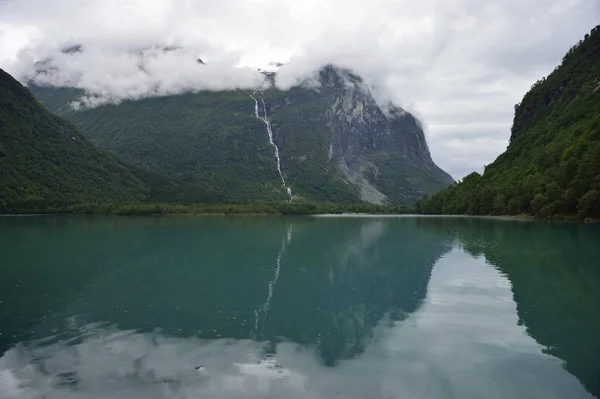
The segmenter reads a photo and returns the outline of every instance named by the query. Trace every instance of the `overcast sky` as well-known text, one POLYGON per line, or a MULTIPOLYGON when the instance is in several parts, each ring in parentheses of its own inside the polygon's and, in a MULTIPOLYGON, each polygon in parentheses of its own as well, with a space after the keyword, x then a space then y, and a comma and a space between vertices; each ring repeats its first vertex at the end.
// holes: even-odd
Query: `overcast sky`
POLYGON ((22 81, 33 77, 39 82, 80 87, 97 94, 102 101, 182 92, 186 90, 217 90, 258 85, 262 76, 241 66, 261 66, 270 61, 291 62, 280 71, 279 85, 288 86, 325 63, 334 63, 353 69, 375 87, 378 98, 392 101, 414 113, 423 121, 434 161, 458 179, 474 170, 480 171, 505 149, 509 138, 514 106, 535 81, 551 72, 560 62, 565 52, 600 22, 600 0, 588 0, 271 0, 0 0, 0 66, 22 81), (35 74, 34 62, 52 58, 51 74, 35 74), (60 49, 81 43, 83 52, 65 55, 60 49), (153 50, 151 46, 177 46, 181 49, 168 52, 153 50), (200 70, 195 60, 200 55, 208 64, 200 70))

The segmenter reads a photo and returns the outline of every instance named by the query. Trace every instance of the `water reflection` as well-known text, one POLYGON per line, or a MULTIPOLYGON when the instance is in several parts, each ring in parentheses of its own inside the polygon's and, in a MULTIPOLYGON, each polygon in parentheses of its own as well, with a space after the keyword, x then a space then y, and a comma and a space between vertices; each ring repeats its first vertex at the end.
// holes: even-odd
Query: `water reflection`
POLYGON ((372 339, 372 332, 384 316, 393 321, 403 319, 420 306, 425 296, 432 267, 436 260, 451 248, 450 243, 425 230, 415 230, 414 221, 393 226, 382 220, 372 220, 354 221, 341 219, 317 222, 296 236, 293 245, 289 246, 285 261, 285 273, 281 274, 270 321, 267 327, 268 336, 276 342, 288 340, 304 344, 316 344, 322 361, 329 366, 363 351, 372 339))
POLYGON ((465 251, 474 256, 482 256, 510 281, 519 323, 525 326, 527 333, 543 346, 543 351, 564 360, 564 368, 577 377, 594 396, 600 397, 600 292, 600 226, 563 223, 534 223, 514 221, 501 221, 470 219, 420 219, 420 225, 456 238, 465 251))
POLYGON ((596 256, 590 231, 546 230, 544 225, 451 219, 283 219, 275 218, 97 219, 66 218, 18 221, 5 230, 6 221, 0 221, 0 242, 12 243, 0 255, 0 267, 7 279, 0 279, 1 344, 7 349, 0 359, 0 397, 66 397, 241 397, 355 398, 374 397, 447 398, 590 397, 576 378, 564 371, 563 365, 596 395, 591 369, 597 366, 597 321, 593 314, 599 294, 591 290, 599 281, 588 263, 596 256), (561 249, 565 239, 573 249, 561 249))

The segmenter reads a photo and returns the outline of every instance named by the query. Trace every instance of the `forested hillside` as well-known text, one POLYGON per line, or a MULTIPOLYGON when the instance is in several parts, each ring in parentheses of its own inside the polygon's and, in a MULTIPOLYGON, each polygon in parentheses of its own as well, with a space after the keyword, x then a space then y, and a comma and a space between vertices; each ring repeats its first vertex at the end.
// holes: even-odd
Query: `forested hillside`
POLYGON ((15 204, 32 203, 40 204, 44 203, 61 204, 80 202, 106 203, 111 202, 125 202, 203 199, 196 189, 188 187, 122 162, 113 156, 96 148, 69 122, 54 115, 40 105, 30 91, 0 68, 0 213, 15 204))
POLYGON ((433 196, 423 198, 418 204, 419 212, 437 214, 483 214, 512 215, 524 213, 546 218, 556 216, 600 217, 600 25, 569 50, 558 67, 547 77, 536 82, 520 103, 516 105, 510 143, 505 153, 501 154, 494 162, 486 167, 482 176, 474 172, 452 187, 433 196))
POLYGON ((277 161, 263 118, 266 114, 281 160, 281 172, 296 201, 304 200, 339 203, 412 204, 424 194, 432 194, 448 186, 454 180, 432 162, 420 123, 409 113, 395 106, 388 109, 377 104, 361 78, 342 68, 327 66, 321 72, 321 86, 318 90, 296 87, 283 91, 272 87, 256 92, 246 90, 192 93, 124 101, 117 105, 110 104, 92 108, 76 109, 71 105, 85 93, 72 88, 30 86, 36 97, 51 110, 75 123, 93 143, 138 166, 199 187, 224 201, 247 202, 290 200, 277 169, 277 161), (256 118, 255 105, 260 117, 256 118))

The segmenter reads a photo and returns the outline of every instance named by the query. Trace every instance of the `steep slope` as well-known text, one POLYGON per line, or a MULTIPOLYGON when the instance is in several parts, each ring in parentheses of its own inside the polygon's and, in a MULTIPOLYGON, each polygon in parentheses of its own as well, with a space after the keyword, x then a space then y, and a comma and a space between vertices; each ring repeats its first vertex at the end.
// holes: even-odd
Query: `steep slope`
POLYGON ((322 169, 337 176, 354 190, 362 200, 375 203, 388 201, 398 203, 410 203, 424 193, 437 192, 452 182, 451 177, 436 166, 431 159, 423 132, 417 120, 409 113, 391 104, 384 109, 377 104, 366 86, 359 77, 346 70, 328 66, 320 71, 321 89, 317 92, 297 87, 287 92, 266 92, 268 112, 272 117, 274 127, 287 154, 286 164, 298 186, 299 191, 314 196, 321 185, 311 184, 313 177, 322 169))
POLYGON ((348 71, 329 66, 320 72, 321 86, 318 90, 298 87, 283 91, 272 88, 261 91, 202 92, 124 102, 90 109, 75 110, 70 104, 84 93, 70 88, 31 87, 37 97, 52 110, 71 120, 83 130, 91 141, 137 165, 201 187, 217 196, 235 201, 258 201, 289 200, 288 187, 296 200, 304 199, 345 203, 364 201, 375 203, 411 203, 426 193, 431 194, 446 187, 453 179, 433 163, 420 125, 413 116, 399 108, 382 109, 375 101, 361 79, 348 71), (268 128, 271 129, 273 144, 270 143, 268 128))
POLYGON ((150 199, 166 199, 170 196, 176 199, 175 191, 185 188, 170 180, 125 164, 114 157, 99 150, 85 139, 81 133, 69 122, 52 114, 39 104, 31 92, 0 68, 0 211, 4 211, 13 204, 28 202, 47 203, 96 202, 132 202, 150 199))
POLYGON ((428 213, 463 214, 514 214, 527 213, 543 217, 576 215, 580 217, 600 217, 600 25, 566 53, 561 64, 546 78, 535 83, 520 104, 515 105, 515 114, 510 143, 505 153, 501 154, 492 164, 486 167, 483 176, 474 173, 464 178, 462 182, 432 197, 419 202, 420 211, 428 213))

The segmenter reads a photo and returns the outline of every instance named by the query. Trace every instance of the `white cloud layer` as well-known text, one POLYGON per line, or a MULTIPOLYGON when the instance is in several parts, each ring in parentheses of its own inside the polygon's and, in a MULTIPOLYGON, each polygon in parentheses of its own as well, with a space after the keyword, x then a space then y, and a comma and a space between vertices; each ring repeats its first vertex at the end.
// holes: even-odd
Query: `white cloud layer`
POLYGON ((498 0, 491 2, 472 0, 301 0, 97 0, 0 0, 0 67, 22 80, 34 77, 40 83, 81 87, 97 95, 92 101, 117 101, 126 98, 171 94, 189 90, 217 90, 239 87, 255 87, 263 78, 257 73, 237 65, 261 66, 270 61, 290 61, 279 73, 278 84, 287 87, 326 63, 334 63, 353 69, 375 87, 378 94, 410 110, 423 120, 434 160, 457 179, 491 162, 507 146, 513 108, 533 82, 552 71, 567 50, 600 21, 600 3, 596 0, 498 0), (50 59, 56 68, 45 74, 35 74, 34 63, 50 59), (70 54, 60 52, 63 48, 81 43, 83 51, 70 54), (196 61, 197 56, 208 62, 201 68, 196 61), (172 48, 165 52, 156 46, 172 48))

